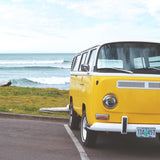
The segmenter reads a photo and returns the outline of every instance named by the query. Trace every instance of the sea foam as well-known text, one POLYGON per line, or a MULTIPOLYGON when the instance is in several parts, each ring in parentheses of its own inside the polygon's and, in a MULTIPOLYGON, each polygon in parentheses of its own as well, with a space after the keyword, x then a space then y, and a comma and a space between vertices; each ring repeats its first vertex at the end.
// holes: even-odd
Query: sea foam
POLYGON ((0 66, 9 66, 16 67, 20 66, 18 67, 34 66, 51 66, 55 64, 60 64, 64 63, 64 60, 43 60, 45 61, 39 60, 12 60, 8 61, 4 60, 0 60, 0 66))
POLYGON ((70 77, 57 77, 43 78, 38 78, 32 77, 34 78, 27 78, 28 80, 34 82, 44 84, 65 84, 70 83, 70 77))

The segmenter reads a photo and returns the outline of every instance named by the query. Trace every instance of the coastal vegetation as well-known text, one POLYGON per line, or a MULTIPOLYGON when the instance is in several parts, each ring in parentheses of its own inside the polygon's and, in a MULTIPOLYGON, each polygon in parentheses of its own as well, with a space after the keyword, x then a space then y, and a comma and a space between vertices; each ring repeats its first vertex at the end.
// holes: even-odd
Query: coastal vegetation
POLYGON ((60 90, 52 88, 38 88, 20 87, 1 87, 0 90, 0 112, 20 113, 25 114, 45 115, 54 116, 62 116, 67 117, 68 115, 68 113, 64 112, 56 112, 51 114, 39 112, 39 109, 42 108, 62 107, 65 107, 68 103, 68 90, 60 90))

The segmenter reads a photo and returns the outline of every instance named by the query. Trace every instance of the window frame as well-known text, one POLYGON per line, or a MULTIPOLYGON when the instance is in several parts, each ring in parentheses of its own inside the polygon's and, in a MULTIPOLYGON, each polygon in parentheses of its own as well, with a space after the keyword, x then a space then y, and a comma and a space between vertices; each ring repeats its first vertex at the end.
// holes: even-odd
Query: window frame
POLYGON ((76 60, 75 61, 74 67, 73 70, 74 72, 77 72, 79 70, 79 66, 80 66, 81 58, 82 57, 81 54, 78 54, 75 58, 76 60), (78 65, 76 66, 76 64, 78 65), (76 69, 75 67, 77 67, 76 69), (79 59, 78 59, 79 58, 79 59), (78 61, 77 61, 78 60, 78 61), (77 63, 78 63, 78 64, 77 63))
POLYGON ((97 60, 97 48, 92 48, 89 53, 88 60, 87 61, 87 65, 89 65, 89 70, 89 71, 93 71, 95 67, 95 63, 97 60), (92 66, 90 66, 89 64, 93 51, 95 51, 94 55, 95 53, 95 58, 92 63, 92 66))
POLYGON ((86 59, 88 52, 83 52, 81 55, 81 62, 80 60, 79 70, 77 71, 83 72, 81 69, 81 65, 83 64, 85 64, 86 59), (85 54, 85 56, 84 63, 82 63, 82 61, 85 54))

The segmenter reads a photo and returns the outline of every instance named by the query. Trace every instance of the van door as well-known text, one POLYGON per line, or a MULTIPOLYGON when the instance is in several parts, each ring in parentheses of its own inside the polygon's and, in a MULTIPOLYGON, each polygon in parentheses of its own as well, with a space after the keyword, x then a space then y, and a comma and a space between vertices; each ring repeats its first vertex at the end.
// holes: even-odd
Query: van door
POLYGON ((94 66, 95 62, 94 64, 96 57, 96 49, 94 49, 92 50, 88 53, 87 52, 86 58, 83 62, 82 60, 81 66, 82 65, 90 66, 87 68, 90 70, 86 71, 82 71, 81 69, 81 73, 80 88, 80 97, 81 97, 80 99, 82 100, 81 104, 85 104, 87 108, 87 105, 89 105, 90 97, 91 97, 92 87, 93 84, 92 77, 88 74, 93 71, 94 66))
POLYGON ((87 73, 82 71, 81 65, 84 64, 87 56, 87 52, 83 53, 82 52, 80 64, 78 70, 78 74, 76 80, 77 78, 77 82, 75 83, 77 83, 75 91, 78 92, 75 94, 77 94, 75 98, 77 99, 75 100, 79 103, 75 104, 77 105, 76 110, 81 117, 82 113, 82 105, 84 102, 83 98, 84 90, 84 80, 83 82, 84 75, 88 74, 87 73))
POLYGON ((76 111, 80 109, 79 108, 82 106, 79 106, 80 102, 79 95, 80 86, 79 85, 80 81, 79 70, 78 72, 79 68, 81 59, 81 55, 77 55, 79 56, 75 57, 74 64, 75 62, 73 69, 71 73, 70 86, 70 96, 72 96, 73 100, 73 104, 74 108, 76 111))

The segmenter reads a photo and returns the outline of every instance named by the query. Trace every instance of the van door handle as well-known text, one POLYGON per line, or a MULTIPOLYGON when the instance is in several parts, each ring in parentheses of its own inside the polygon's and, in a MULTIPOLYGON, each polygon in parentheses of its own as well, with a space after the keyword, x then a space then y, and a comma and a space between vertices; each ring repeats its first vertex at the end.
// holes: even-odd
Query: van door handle
POLYGON ((80 83, 80 85, 84 85, 84 83, 80 83))

